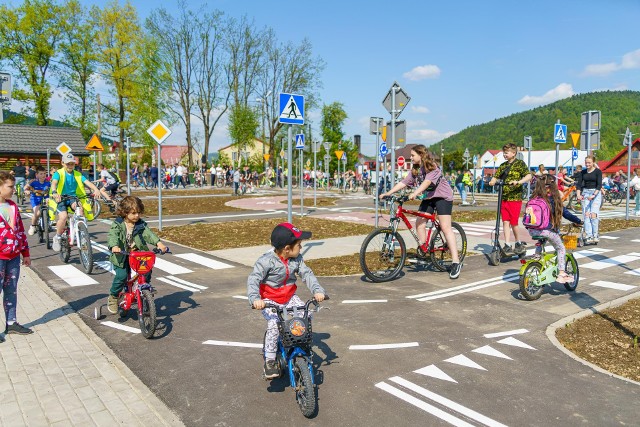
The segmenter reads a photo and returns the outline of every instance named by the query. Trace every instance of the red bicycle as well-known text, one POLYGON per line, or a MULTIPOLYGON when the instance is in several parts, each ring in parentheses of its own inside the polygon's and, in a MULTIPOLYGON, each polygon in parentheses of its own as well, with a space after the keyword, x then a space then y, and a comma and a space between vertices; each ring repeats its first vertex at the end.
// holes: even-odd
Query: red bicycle
MULTIPOLYGON (((123 255, 128 256, 129 266, 129 278, 124 289, 118 296, 118 312, 121 318, 126 317, 134 302, 137 307, 139 325, 143 336, 148 339, 152 338, 155 332, 157 324, 156 315, 156 309, 153 297, 155 293, 155 289, 151 285, 148 280, 156 259, 156 254, 163 254, 161 250, 154 248, 152 252, 148 251, 121 252, 123 255)), ((168 247, 166 253, 170 253, 168 247)))
MULTIPOLYGON (((432 264, 438 271, 449 271, 452 261, 451 252, 448 243, 442 230, 436 214, 404 209, 402 205, 408 200, 408 196, 391 196, 387 199, 391 201, 389 227, 381 228, 372 231, 363 241, 360 252, 360 263, 365 276, 374 282, 383 282, 392 280, 398 276, 403 269, 407 254, 405 242, 398 229, 401 219, 417 243, 417 259, 425 259, 429 256, 432 264), (418 236, 406 215, 417 216, 428 220, 427 225, 428 234, 425 243, 420 245, 418 236)), ((452 222, 452 228, 455 236, 460 262, 464 260, 467 248, 467 239, 464 230, 458 223, 452 222)))

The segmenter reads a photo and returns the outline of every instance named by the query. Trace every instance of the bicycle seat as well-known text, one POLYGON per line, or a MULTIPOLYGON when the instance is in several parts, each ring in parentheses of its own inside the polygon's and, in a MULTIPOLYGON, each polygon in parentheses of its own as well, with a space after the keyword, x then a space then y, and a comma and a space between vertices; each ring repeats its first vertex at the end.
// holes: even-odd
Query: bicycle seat
POLYGON ((532 236, 530 237, 534 240, 542 241, 546 241, 547 239, 547 237, 543 236, 532 236))

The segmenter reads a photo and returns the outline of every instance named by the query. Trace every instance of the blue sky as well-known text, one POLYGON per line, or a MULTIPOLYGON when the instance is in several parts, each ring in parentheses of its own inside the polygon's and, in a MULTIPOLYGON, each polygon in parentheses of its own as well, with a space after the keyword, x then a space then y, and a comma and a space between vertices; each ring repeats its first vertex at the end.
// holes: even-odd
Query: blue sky
MULTIPOLYGON (((254 18, 258 26, 269 26, 275 29, 280 40, 299 41, 306 37, 311 41, 314 50, 327 64, 322 77, 323 87, 320 92, 322 103, 342 102, 349 117, 343 127, 347 136, 361 134, 364 154, 374 154, 376 138, 368 134, 370 116, 389 117, 381 102, 393 82, 397 81, 412 98, 400 118, 407 120, 408 142, 430 144, 470 126, 529 109, 578 93, 610 89, 640 90, 640 38, 633 30, 640 17, 640 1, 636 0, 474 1, 378 1, 262 1, 224 0, 204 2, 189 0, 188 4, 195 10, 203 4, 237 18, 244 14, 254 18)), ((174 10, 177 2, 132 0, 143 20, 157 5, 174 10)), ((227 145, 228 137, 223 127, 214 133, 214 147, 227 145)), ((306 114, 313 122, 314 135, 318 136, 319 111, 311 111, 306 114)), ((171 143, 178 143, 183 131, 177 128, 171 143)), ((85 1, 86 6, 99 2, 85 1)))

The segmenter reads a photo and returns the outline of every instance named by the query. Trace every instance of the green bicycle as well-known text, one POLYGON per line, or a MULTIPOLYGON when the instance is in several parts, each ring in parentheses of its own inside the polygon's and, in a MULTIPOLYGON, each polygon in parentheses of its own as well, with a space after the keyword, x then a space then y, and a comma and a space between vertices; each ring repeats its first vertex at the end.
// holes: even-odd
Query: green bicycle
MULTIPOLYGON (((527 259, 521 259, 522 266, 519 272, 519 285, 521 294, 525 299, 530 301, 539 299, 542 294, 545 286, 556 282, 559 272, 556 252, 551 252, 547 253, 545 250, 546 238, 542 237, 533 237, 542 247, 542 253, 539 259, 535 258, 526 260, 527 259)), ((573 276, 573 281, 568 283, 564 283, 565 288, 569 291, 575 291, 579 281, 579 266, 572 252, 567 252, 566 257, 566 273, 573 276)), ((575 249, 577 243, 574 236, 569 236, 565 235, 563 238, 567 250, 575 249)))
POLYGON ((15 185, 15 191, 17 203, 19 205, 24 205, 25 203, 26 198, 25 193, 23 186, 23 185, 19 183, 15 185))

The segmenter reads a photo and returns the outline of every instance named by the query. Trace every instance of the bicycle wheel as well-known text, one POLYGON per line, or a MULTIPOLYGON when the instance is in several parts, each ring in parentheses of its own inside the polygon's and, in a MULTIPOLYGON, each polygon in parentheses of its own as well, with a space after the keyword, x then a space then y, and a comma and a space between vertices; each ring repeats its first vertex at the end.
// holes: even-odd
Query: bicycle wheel
POLYGON ((611 200, 611 204, 615 206, 619 205, 626 196, 626 193, 623 197, 623 194, 619 192, 616 192, 612 194, 611 200))
POLYGON ((39 243, 45 243, 45 233, 46 225, 45 214, 42 213, 42 209, 41 208, 41 213, 38 219, 37 226, 37 230, 39 239, 39 243))
POLYGON ((362 270, 367 278, 376 283, 384 282, 392 280, 398 276, 403 268, 406 257, 406 247, 403 238, 396 232, 389 228, 373 230, 365 239, 361 247, 359 259, 362 270))
POLYGON ((139 318, 138 318, 141 331, 143 336, 148 339, 152 338, 155 332, 157 323, 156 318, 156 309, 153 297, 149 290, 141 290, 140 300, 142 305, 139 309, 139 318))
POLYGON ((315 414, 317 407, 315 388, 311 377, 310 366, 303 357, 297 357, 294 362, 293 370, 296 395, 296 400, 303 414, 306 418, 310 418, 315 414))
POLYGON ((292 178, 292 188, 297 188, 298 186, 298 182, 297 178, 293 177, 295 178, 292 178))
POLYGON ((358 187, 357 182, 353 181, 351 184, 351 191, 355 193, 356 192, 358 191, 358 187))
POLYGON ((66 231, 66 232, 62 234, 60 244, 61 242, 61 249, 59 253, 59 256, 62 262, 67 263, 68 263, 70 256, 71 252, 71 248, 69 244, 68 237, 67 235, 68 231, 66 231))
POLYGON ((92 250, 91 241, 87 226, 82 222, 78 222, 77 226, 78 228, 78 240, 77 244, 80 255, 80 260, 83 267, 86 273, 89 274, 92 272, 93 264, 93 257, 92 250))
MULTIPOLYGON (((441 229, 434 229, 434 232, 431 238, 429 246, 429 250, 431 261, 436 269, 440 271, 448 271, 452 263, 452 257, 449 245, 441 229)), ((467 246, 467 239, 463 228, 457 222, 452 222, 452 227, 454 234, 456 247, 458 251, 460 263, 462 263, 466 254, 467 246)))
POLYGON ((544 285, 538 285, 539 277, 542 271, 542 263, 535 261, 529 263, 520 277, 519 286, 522 296, 526 299, 530 301, 540 298, 544 288, 544 285))
POLYGON ((102 209, 102 205, 98 198, 94 197, 93 197, 91 201, 92 209, 94 215, 94 219, 98 218, 100 214, 102 209))
POLYGON ((573 275, 574 279, 571 283, 564 283, 564 287, 569 291, 574 291, 577 287, 579 280, 579 269, 578 264, 573 254, 566 254, 566 265, 565 269, 568 275, 573 275))

